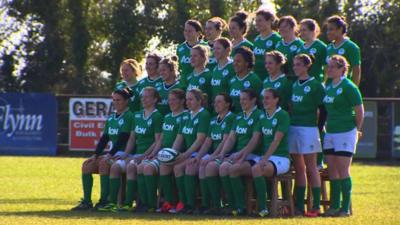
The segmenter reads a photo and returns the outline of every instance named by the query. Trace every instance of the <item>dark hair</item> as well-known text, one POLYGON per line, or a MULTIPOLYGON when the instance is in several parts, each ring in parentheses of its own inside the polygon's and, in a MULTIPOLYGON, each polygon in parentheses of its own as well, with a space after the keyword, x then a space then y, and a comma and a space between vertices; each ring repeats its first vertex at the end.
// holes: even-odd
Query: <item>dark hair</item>
POLYGON ((159 63, 159 64, 163 64, 167 66, 168 67, 170 71, 176 71, 177 73, 178 69, 178 57, 174 55, 175 56, 173 56, 166 58, 162 59, 159 63))
POLYGON ((335 16, 332 16, 327 19, 327 23, 329 23, 335 25, 335 27, 340 28, 342 28, 342 34, 348 33, 347 32, 347 26, 348 26, 344 17, 337 15, 333 15, 335 16))
POLYGON ((305 54, 299 54, 295 56, 294 59, 294 60, 296 59, 302 61, 303 64, 310 69, 312 64, 313 64, 313 60, 309 55, 305 54))
POLYGON ((302 20, 301 20, 300 24, 306 26, 308 30, 312 31, 316 33, 316 35, 317 37, 320 33, 320 28, 317 22, 313 19, 304 19, 302 20))
POLYGON ((200 33, 200 35, 199 39, 202 39, 203 37, 203 29, 201 24, 198 20, 190 19, 191 20, 187 20, 185 24, 187 24, 195 28, 195 31, 200 33))
POLYGON ((226 30, 227 26, 227 24, 225 20, 219 17, 213 17, 206 21, 209 22, 210 22, 216 25, 214 26, 216 30, 222 31, 226 30))
POLYGON ((153 94, 153 98, 157 99, 156 103, 160 102, 161 100, 161 98, 157 90, 158 89, 153 88, 155 87, 148 86, 144 88, 143 91, 143 92, 146 91, 151 91, 153 94))
POLYGON ((156 53, 151 53, 147 55, 146 58, 151 58, 155 60, 157 65, 158 66, 161 60, 161 56, 160 56, 156 53))
POLYGON ((297 29, 297 23, 296 19, 292 16, 284 16, 280 18, 278 23, 278 27, 283 23, 285 23, 286 22, 290 27, 295 29, 296 31, 297 29))
POLYGON ((231 110, 233 105, 233 101, 229 94, 228 94, 225 92, 221 92, 219 93, 214 97, 216 98, 218 96, 222 96, 225 102, 229 104, 229 110, 231 110))
POLYGON ((235 16, 234 16, 230 18, 230 22, 236 22, 240 28, 241 29, 243 29, 243 35, 245 35, 248 31, 248 26, 247 21, 246 21, 248 17, 248 13, 244 11, 238 11, 240 12, 236 12, 235 16))
POLYGON ((266 88, 268 89, 264 89, 264 92, 268 92, 272 94, 273 98, 276 99, 276 98, 280 99, 280 95, 278 90, 276 89, 270 88, 266 88))
POLYGON ((240 91, 242 93, 246 93, 250 98, 251 99, 257 99, 258 97, 258 96, 255 90, 250 88, 246 88, 248 89, 244 89, 240 91))
POLYGON ((268 10, 264 9, 260 9, 256 11, 256 16, 261 16, 267 21, 271 21, 271 27, 272 29, 276 29, 277 25, 279 21, 279 18, 272 12, 268 10))
POLYGON ((228 38, 224 37, 222 37, 217 39, 216 38, 215 42, 219 42, 226 50, 228 47, 232 47, 232 43, 231 42, 228 38))
POLYGON ((255 57, 252 50, 247 47, 243 46, 241 46, 234 51, 234 55, 240 54, 248 64, 248 68, 253 68, 255 61, 255 57))
POLYGON ((173 90, 169 91, 168 95, 174 95, 176 97, 181 100, 185 100, 185 96, 186 92, 183 90, 178 88, 174 88, 176 89, 171 89, 173 90))
POLYGON ((118 94, 124 98, 126 100, 130 99, 133 95, 133 90, 131 88, 127 87, 123 89, 120 89, 116 90, 112 93, 114 94, 118 94))
POLYGON ((275 62, 279 64, 283 64, 282 65, 286 63, 287 61, 286 57, 280 52, 275 50, 268 52, 265 53, 265 57, 269 56, 272 57, 275 62))

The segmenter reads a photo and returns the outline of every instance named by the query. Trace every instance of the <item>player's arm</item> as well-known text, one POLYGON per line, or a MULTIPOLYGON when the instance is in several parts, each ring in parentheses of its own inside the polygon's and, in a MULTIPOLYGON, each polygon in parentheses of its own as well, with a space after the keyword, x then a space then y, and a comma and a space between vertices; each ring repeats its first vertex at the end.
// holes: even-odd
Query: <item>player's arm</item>
POLYGON ((221 151, 219 155, 219 156, 224 157, 224 155, 232 150, 236 142, 237 136, 236 138, 236 134, 234 130, 232 130, 229 134, 228 138, 227 139, 224 143, 221 151))
POLYGON ((109 140, 109 135, 105 133, 103 133, 103 134, 99 140, 98 144, 97 144, 94 157, 96 157, 100 156, 100 155, 103 151, 107 145, 107 144, 109 140))
POLYGON ((135 137, 135 132, 133 131, 131 131, 129 137, 127 144, 125 148, 125 154, 129 155, 130 153, 134 151, 136 138, 135 137))
POLYGON ((362 129, 364 117, 364 108, 363 104, 359 105, 358 105, 354 107, 355 113, 356 126, 358 131, 360 134, 361 136, 362 132, 362 129))
MULTIPOLYGON (((110 154, 113 156, 116 155, 114 154, 123 148, 123 147, 127 142, 130 136, 130 133, 128 132, 121 132, 118 136, 118 138, 116 142, 113 146, 109 153, 110 154)), ((127 155, 124 151, 124 156, 123 156, 119 158, 125 158, 129 153, 127 155)))
POLYGON ((148 157, 148 158, 152 158, 156 153, 155 150, 158 151, 155 148, 157 144, 157 142, 159 142, 160 141, 161 133, 155 133, 154 139, 155 137, 155 139, 152 145, 145 151, 144 155, 148 157))
POLYGON ((359 86, 361 78, 361 65, 355 65, 354 67, 353 65, 352 72, 352 79, 353 83, 357 85, 358 86, 359 86))
POLYGON ((224 144, 228 138, 229 136, 229 134, 224 134, 223 137, 222 141, 220 143, 215 150, 212 155, 213 156, 215 157, 219 155, 223 148, 224 144))
POLYGON ((240 159, 244 160, 256 147, 258 145, 261 138, 261 132, 257 131, 255 132, 253 132, 253 134, 250 140, 244 148, 240 150, 241 153, 239 161, 240 159))
POLYGON ((284 136, 284 133, 280 131, 277 131, 274 136, 274 138, 269 147, 264 155, 262 159, 263 160, 267 161, 269 158, 275 151, 279 145, 284 136))
POLYGON ((204 142, 201 146, 201 147, 197 156, 196 157, 196 158, 201 159, 208 151, 211 148, 212 144, 212 139, 209 137, 207 137, 204 142))
POLYGON ((176 138, 173 144, 172 148, 179 152, 182 150, 182 147, 184 143, 184 139, 182 134, 178 134, 176 137, 176 138))
POLYGON ((204 133, 199 133, 196 135, 196 139, 192 145, 183 153, 183 157, 185 158, 189 157, 189 156, 200 148, 202 144, 205 140, 206 138, 206 134, 204 133))

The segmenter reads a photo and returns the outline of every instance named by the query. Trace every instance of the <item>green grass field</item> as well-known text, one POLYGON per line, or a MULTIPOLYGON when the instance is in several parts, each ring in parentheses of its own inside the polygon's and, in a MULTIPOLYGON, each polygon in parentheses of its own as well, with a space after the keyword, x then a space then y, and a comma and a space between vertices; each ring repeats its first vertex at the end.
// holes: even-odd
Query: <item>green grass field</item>
MULTIPOLYGON (((0 224, 17 224, 21 225, 30 224, 116 224, 172 224, 176 225, 187 224, 247 224, 334 224, 400 224, 400 163, 380 164, 364 163, 358 162, 353 164, 352 170, 353 178, 353 216, 349 218, 312 218, 262 219, 246 217, 239 218, 225 217, 184 216, 149 214, 81 212, 72 212, 68 209, 74 206, 81 197, 80 168, 83 158, 64 158, 58 157, 54 158, 42 157, 0 157, 0 224)), ((93 199, 98 199, 99 181, 96 175, 93 199)))

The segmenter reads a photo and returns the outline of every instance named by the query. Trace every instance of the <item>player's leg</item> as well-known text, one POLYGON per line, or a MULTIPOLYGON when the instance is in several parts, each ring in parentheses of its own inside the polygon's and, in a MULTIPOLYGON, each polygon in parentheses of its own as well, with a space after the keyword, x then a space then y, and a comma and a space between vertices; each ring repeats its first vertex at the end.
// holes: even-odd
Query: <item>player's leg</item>
POLYGON ((147 196, 148 201, 149 211, 155 211, 157 206, 157 200, 158 176, 157 176, 159 169, 159 164, 158 160, 154 159, 147 162, 144 166, 143 172, 145 180, 147 196))
POLYGON ((171 165, 161 164, 160 167, 160 185, 166 201, 164 202, 162 206, 158 211, 163 212, 167 212, 172 209, 175 208, 176 201, 174 196, 173 179, 174 177, 172 173, 173 171, 173 166, 171 165))
POLYGON ((241 215, 245 214, 246 209, 245 204, 245 187, 242 176, 252 176, 252 170, 251 172, 252 163, 254 166, 255 162, 250 160, 247 160, 243 162, 239 164, 240 163, 233 164, 229 169, 229 173, 231 185, 233 191, 235 202, 235 210, 232 211, 232 214, 236 216, 237 215, 241 215))

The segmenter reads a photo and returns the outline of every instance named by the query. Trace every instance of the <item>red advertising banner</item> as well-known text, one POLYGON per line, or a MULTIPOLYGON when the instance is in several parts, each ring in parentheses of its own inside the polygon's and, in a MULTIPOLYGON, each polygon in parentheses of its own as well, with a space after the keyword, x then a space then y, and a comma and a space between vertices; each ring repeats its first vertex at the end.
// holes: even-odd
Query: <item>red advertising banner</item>
POLYGON ((71 98, 69 102, 69 144, 70 150, 89 150, 94 151, 96 147, 97 143, 101 136, 103 131, 105 122, 109 115, 112 110, 112 100, 107 98, 71 98))

